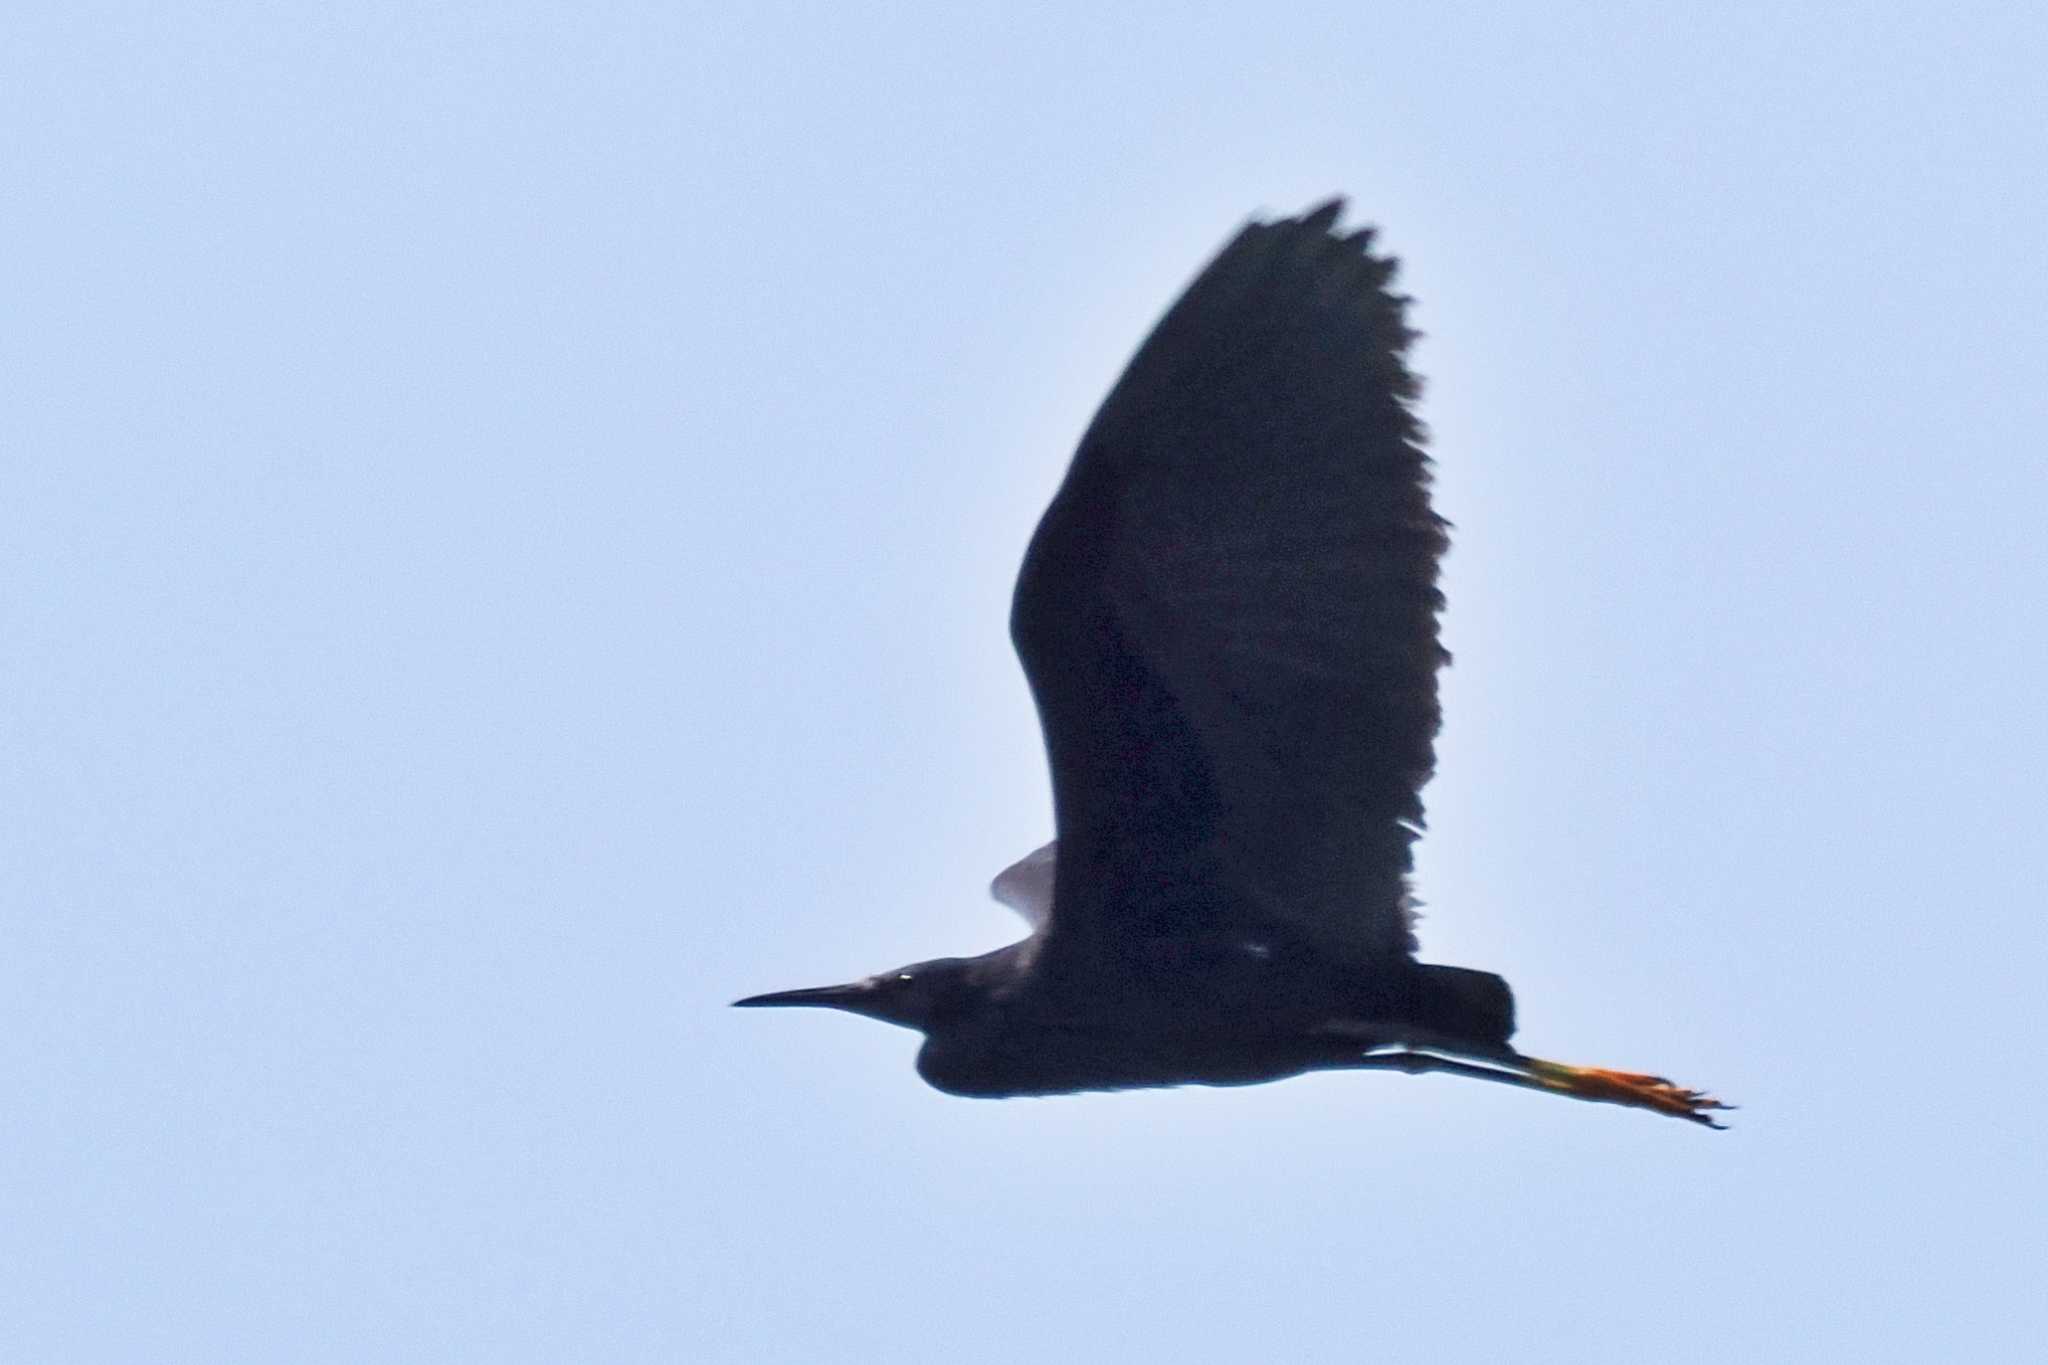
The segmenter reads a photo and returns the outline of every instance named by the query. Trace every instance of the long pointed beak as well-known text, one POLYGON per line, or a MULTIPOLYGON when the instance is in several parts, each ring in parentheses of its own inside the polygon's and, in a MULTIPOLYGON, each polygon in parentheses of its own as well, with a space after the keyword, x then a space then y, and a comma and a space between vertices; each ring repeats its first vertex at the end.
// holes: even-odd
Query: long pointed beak
POLYGON ((847 984, 772 992, 748 997, 732 1002, 737 1007, 807 1006, 858 1010, 871 994, 865 983, 847 984))

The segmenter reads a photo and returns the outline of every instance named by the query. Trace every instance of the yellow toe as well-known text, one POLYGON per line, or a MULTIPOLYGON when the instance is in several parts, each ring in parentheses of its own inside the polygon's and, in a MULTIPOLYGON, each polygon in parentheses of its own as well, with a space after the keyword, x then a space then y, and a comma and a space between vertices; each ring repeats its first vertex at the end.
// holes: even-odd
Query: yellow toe
POLYGON ((1643 1108, 1716 1128, 1724 1127, 1709 1112, 1733 1108, 1702 1091, 1683 1088, 1660 1076, 1599 1068, 1581 1067, 1531 1058, 1527 1060, 1530 1074, 1545 1086, 1574 1098, 1643 1108))

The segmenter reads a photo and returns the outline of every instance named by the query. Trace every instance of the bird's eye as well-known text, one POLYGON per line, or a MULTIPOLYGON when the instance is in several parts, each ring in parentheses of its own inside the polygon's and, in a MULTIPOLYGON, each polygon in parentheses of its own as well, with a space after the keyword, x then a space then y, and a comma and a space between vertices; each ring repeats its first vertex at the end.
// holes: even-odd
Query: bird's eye
POLYGON ((896 979, 899 982, 909 982, 913 980, 913 975, 908 972, 902 972, 897 974, 896 979))

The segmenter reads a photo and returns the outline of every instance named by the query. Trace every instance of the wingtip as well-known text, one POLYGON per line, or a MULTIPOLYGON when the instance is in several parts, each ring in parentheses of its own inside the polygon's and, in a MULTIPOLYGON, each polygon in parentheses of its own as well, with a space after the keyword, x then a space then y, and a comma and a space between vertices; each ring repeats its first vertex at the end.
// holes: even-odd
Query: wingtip
POLYGON ((1378 229, 1370 224, 1340 230, 1337 226, 1349 204, 1344 196, 1333 196, 1295 218, 1281 221, 1272 225, 1284 229, 1300 249, 1322 259, 1347 262, 1347 268, 1361 273, 1398 308, 1408 301, 1388 288, 1399 273, 1399 262, 1394 256, 1377 254, 1378 229))
POLYGON ((1341 195, 1333 195, 1305 214, 1301 220, 1303 228, 1310 231, 1328 233, 1341 216, 1346 205, 1346 198, 1341 195))

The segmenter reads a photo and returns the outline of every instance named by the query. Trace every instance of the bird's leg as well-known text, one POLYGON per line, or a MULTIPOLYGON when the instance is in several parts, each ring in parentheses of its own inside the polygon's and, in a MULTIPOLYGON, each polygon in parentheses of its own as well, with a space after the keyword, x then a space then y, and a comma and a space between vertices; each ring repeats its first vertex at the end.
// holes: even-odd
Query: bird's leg
POLYGON ((1706 1092, 1680 1087, 1662 1076, 1572 1065, 1517 1055, 1527 1073, 1548 1089, 1579 1099, 1641 1107, 1715 1128, 1726 1127, 1713 1118, 1709 1111, 1733 1109, 1706 1092))
POLYGON ((1413 1075, 1434 1071, 1569 1096, 1573 1098, 1643 1108, 1716 1128, 1724 1127, 1709 1111, 1732 1109, 1704 1092, 1679 1088, 1664 1078, 1645 1074, 1573 1066, 1525 1056, 1508 1049, 1481 1059, 1461 1060, 1406 1048, 1397 1051, 1368 1053, 1341 1064, 1348 1069, 1399 1070, 1413 1075))

